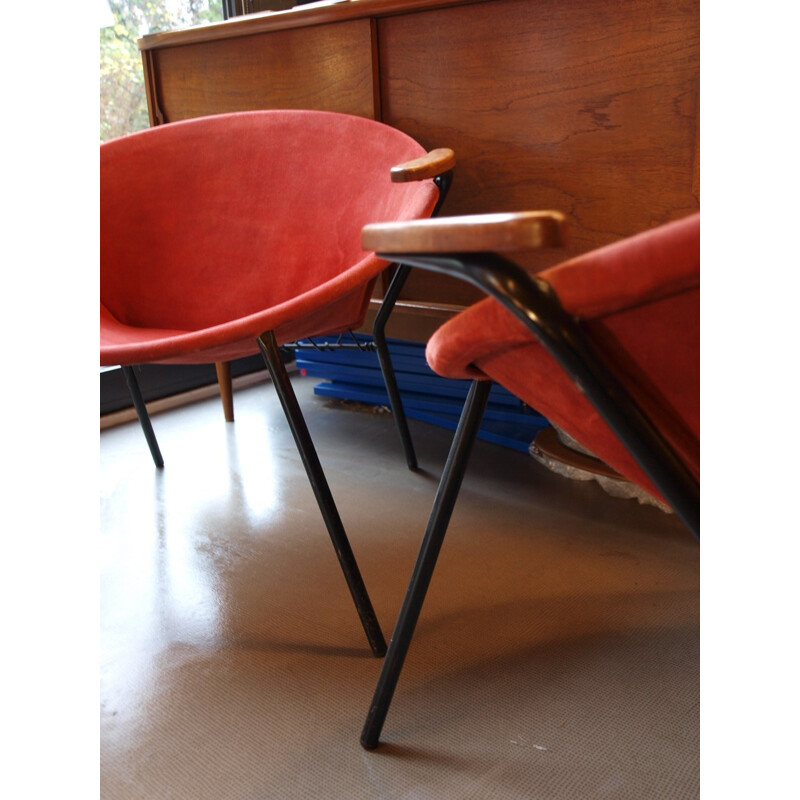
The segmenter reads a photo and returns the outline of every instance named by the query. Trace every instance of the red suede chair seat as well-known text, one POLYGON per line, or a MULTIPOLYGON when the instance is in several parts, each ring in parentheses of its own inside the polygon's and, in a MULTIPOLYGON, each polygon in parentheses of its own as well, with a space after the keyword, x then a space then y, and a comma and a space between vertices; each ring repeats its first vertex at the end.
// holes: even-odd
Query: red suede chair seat
POLYGON ((360 229, 373 218, 399 220, 430 216, 439 192, 431 181, 392 184, 389 168, 425 154, 423 147, 402 132, 372 120, 330 112, 276 110, 226 114, 173 123, 137 133, 101 145, 101 268, 100 365, 152 363, 202 363, 229 360, 258 352, 256 337, 271 329, 280 343, 357 327, 363 323, 375 279, 388 263, 360 249, 360 229))
MULTIPOLYGON (((659 427, 698 480, 700 468, 699 359, 699 213, 572 259, 540 274, 555 290, 566 310, 580 319, 591 337, 647 414, 659 427)), ((525 401, 627 478, 660 497, 655 487, 573 382, 518 319, 490 297, 469 308, 442 326, 429 341, 425 355, 435 372, 453 378, 491 378, 525 401)))

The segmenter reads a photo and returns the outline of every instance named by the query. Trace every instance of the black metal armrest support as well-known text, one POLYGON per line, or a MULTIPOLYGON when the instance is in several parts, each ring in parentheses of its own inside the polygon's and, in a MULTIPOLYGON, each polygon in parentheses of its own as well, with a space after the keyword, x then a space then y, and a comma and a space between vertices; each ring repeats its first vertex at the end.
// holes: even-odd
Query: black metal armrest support
MULTIPOLYGON (((412 470, 418 469, 418 462, 405 415, 402 400, 388 349, 385 332, 388 321, 410 272, 411 266, 395 263, 395 270, 373 324, 373 337, 397 430, 404 450, 408 468, 412 470)), ((435 173, 433 179, 439 191, 439 195, 431 217, 437 216, 452 184, 455 158, 452 150, 442 149, 434 151, 416 162, 412 162, 392 168, 392 182, 403 182, 430 177, 431 172, 435 173)))

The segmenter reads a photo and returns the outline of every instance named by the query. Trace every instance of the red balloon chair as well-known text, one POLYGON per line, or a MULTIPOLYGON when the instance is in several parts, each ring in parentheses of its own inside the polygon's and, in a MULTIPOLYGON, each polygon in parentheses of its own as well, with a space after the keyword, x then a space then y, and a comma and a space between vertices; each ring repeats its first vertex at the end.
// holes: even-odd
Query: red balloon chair
POLYGON ((700 527, 699 298, 700 226, 699 213, 580 256, 533 276, 499 254, 564 243, 566 219, 558 212, 533 212, 369 225, 363 230, 363 245, 404 264, 431 269, 463 278, 491 295, 443 325, 430 340, 425 353, 431 367, 442 376, 473 380, 441 479, 422 545, 360 739, 368 750, 377 745, 452 512, 493 380, 506 387, 626 478, 668 503, 698 540, 700 527))
MULTIPOLYGON (((281 357, 280 346, 298 339, 345 331, 362 325, 376 278, 388 262, 361 248, 360 230, 372 218, 408 220, 432 215, 447 189, 454 161, 452 150, 427 151, 404 133, 372 120, 330 112, 273 110, 218 115, 159 126, 100 145, 101 200, 100 365, 121 365, 156 466, 164 464, 132 366, 147 363, 219 363, 261 352, 275 385, 373 651, 382 656, 385 643, 281 357)), ((398 427, 404 420, 387 353, 380 351, 382 330, 375 333, 398 427)))

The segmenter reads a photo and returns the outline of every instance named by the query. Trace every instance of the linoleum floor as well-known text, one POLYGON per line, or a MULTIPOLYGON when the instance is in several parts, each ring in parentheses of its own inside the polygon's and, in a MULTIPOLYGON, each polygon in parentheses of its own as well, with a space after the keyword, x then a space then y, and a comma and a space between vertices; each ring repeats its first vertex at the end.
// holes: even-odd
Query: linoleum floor
MULTIPOLYGON (((256 800, 260 798, 378 799, 465 798, 619 799, 694 798, 699 795, 699 546, 673 515, 606 495, 596 484, 571 481, 550 473, 526 455, 478 441, 378 750, 362 751, 358 737, 381 665, 369 651, 273 387, 265 381, 235 393, 236 422, 225 424, 217 397, 153 416, 166 467, 156 471, 137 422, 102 431, 100 448, 101 614, 101 795, 104 800, 256 800)), ((313 395, 314 379, 292 379, 387 641, 402 599, 453 433, 411 420, 422 471, 406 469, 390 414, 346 408, 313 395)))

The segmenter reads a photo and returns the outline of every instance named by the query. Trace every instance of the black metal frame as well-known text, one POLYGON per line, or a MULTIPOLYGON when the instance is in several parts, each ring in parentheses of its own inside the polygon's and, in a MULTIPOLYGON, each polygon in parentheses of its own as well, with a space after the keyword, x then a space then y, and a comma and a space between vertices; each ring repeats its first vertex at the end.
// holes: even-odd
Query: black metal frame
MULTIPOLYGON (((564 310, 550 285, 495 253, 456 253, 452 254, 391 254, 392 258, 404 264, 444 273, 466 280, 496 299, 522 321, 565 370, 606 421, 691 532, 700 539, 700 484, 592 346, 578 322, 564 310)), ((468 458, 482 418, 491 385, 491 381, 474 381, 467 398, 443 473, 416 564, 389 646, 361 736, 361 743, 367 749, 376 748, 413 634, 467 465, 468 458)))
POLYGON ((135 409, 156 467, 160 469, 164 467, 164 462, 141 391, 132 366, 121 366, 135 409))
POLYGON ((274 384, 331 539, 373 653, 379 657, 386 653, 386 644, 330 490, 283 361, 273 331, 267 331, 258 338, 258 343, 274 384))
POLYGON ((356 338, 354 333, 348 329, 347 334, 349 334, 351 341, 341 341, 345 333, 339 334, 335 342, 316 342, 313 337, 309 337, 282 345, 282 349, 291 351, 304 350, 314 350, 318 352, 327 352, 337 350, 357 350, 361 352, 370 352, 376 350, 374 342, 366 341, 360 341, 356 338))
MULTIPOLYGON (((414 471, 419 467, 391 359, 385 334, 386 324, 410 273, 410 265, 398 263, 373 324, 373 337, 390 403, 390 405, 409 469, 414 471)), ((439 190, 439 197, 431 215, 437 217, 453 181, 453 170, 449 170, 433 179, 439 190)))
POLYGON ((384 661, 360 740, 363 747, 371 751, 378 745, 380 735, 413 635, 464 476, 473 444, 476 438, 491 387, 491 381, 474 381, 468 394, 439 485, 421 547, 384 661))

